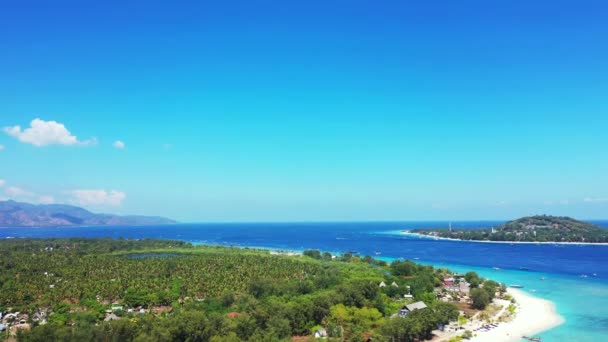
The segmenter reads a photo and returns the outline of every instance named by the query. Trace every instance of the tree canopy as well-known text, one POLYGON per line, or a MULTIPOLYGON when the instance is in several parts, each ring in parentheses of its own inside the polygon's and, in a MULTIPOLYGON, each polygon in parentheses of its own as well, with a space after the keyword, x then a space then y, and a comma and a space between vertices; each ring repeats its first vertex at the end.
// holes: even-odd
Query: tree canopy
POLYGON ((272 255, 266 251, 194 245, 178 241, 106 239, 21 239, 0 241, 0 311, 8 309, 30 314, 31 331, 20 332, 17 338, 23 341, 282 341, 294 336, 310 335, 316 327, 325 327, 331 337, 353 341, 362 340, 364 336, 374 336, 378 341, 407 335, 405 341, 427 338, 434 328, 458 317, 455 305, 437 302, 433 291, 445 271, 407 261, 396 261, 391 264, 369 257, 347 254, 335 257, 328 253, 308 251, 302 256, 272 255), (393 317, 403 305, 403 294, 409 292, 429 305, 428 309, 420 310, 405 318, 393 317), (113 304, 124 307, 114 311, 119 320, 104 321, 113 304), (32 320, 33 314, 46 312, 47 324, 32 320), (131 308, 143 309, 144 313, 126 311, 131 308), (390 285, 383 287, 379 286, 381 282, 390 285))

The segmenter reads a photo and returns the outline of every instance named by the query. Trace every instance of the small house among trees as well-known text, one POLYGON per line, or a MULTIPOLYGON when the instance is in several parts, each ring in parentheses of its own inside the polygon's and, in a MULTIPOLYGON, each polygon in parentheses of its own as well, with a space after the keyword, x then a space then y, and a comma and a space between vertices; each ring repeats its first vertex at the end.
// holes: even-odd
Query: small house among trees
POLYGON ((415 310, 418 310, 427 308, 426 304, 421 301, 420 301, 407 305, 398 312, 399 317, 405 317, 411 312, 415 310))

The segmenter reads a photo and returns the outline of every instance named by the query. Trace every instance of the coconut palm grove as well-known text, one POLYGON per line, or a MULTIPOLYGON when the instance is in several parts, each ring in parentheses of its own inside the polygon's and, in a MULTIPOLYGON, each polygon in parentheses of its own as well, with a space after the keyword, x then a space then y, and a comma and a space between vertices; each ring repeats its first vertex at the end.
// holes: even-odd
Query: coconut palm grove
MULTIPOLYGON (((280 341, 300 336, 302 340, 314 340, 316 333, 335 340, 362 341, 373 339, 379 341, 411 341, 428 338, 437 326, 456 320, 460 316, 459 309, 455 304, 440 301, 434 290, 443 284, 443 279, 452 275, 449 271, 398 260, 390 263, 370 257, 348 253, 338 256, 314 250, 297 253, 209 246, 195 246, 187 242, 166 240, 92 239, 5 239, 0 242, 0 312, 10 312, 9 322, 26 329, 12 331, 14 338, 23 341, 280 341), (406 305, 423 300, 429 308, 411 311, 406 317, 402 311, 406 305)), ((472 286, 486 288, 477 310, 485 307, 489 293, 493 294, 498 290, 496 282, 482 280, 473 273, 466 275, 472 286)), ((6 331, 0 336, 8 337, 10 332, 6 331)))

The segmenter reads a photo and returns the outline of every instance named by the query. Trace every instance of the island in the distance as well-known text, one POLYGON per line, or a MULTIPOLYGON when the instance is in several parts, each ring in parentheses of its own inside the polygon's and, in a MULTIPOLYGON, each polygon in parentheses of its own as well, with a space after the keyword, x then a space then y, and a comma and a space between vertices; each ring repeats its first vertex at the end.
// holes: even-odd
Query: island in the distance
POLYGON ((402 232, 427 237, 474 241, 515 242, 546 242, 561 243, 565 242, 576 243, 608 243, 608 230, 593 224, 581 221, 568 217, 560 217, 544 215, 539 215, 535 216, 530 216, 507 222, 496 227, 480 229, 463 229, 439 228, 435 229, 431 228, 408 230, 402 232))
POLYGON ((94 226, 117 225, 152 225, 173 224, 177 222, 163 217, 139 216, 135 215, 129 216, 123 216, 108 214, 97 214, 76 206, 57 204, 39 205, 8 200, 9 201, 0 201, 0 227, 51 227, 74 226, 94 226))

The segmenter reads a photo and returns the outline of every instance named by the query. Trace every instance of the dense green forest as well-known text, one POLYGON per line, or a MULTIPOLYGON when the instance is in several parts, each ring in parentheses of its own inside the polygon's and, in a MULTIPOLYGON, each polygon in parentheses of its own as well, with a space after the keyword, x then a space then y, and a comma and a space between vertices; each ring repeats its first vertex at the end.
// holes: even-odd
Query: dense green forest
MULTIPOLYGON (((31 328, 16 333, 19 341, 283 341, 295 336, 310 336, 319 329, 324 329, 332 340, 362 341, 372 337, 377 341, 410 341, 429 338, 433 329, 459 317, 455 305, 437 301, 433 291, 449 271, 400 260, 391 264, 371 258, 346 254, 338 257, 316 251, 306 251, 303 256, 273 255, 267 251, 193 245, 180 241, 103 239, 12 239, 0 241, 0 312, 19 313, 31 328), (413 300, 423 300, 430 308, 414 311, 405 318, 394 317, 399 309, 413 300), (414 298, 406 301, 402 296, 410 291, 414 298), (378 285, 382 282, 392 285, 383 287, 378 285)), ((9 337, 9 328, 1 335, 9 337)))
POLYGON ((608 243, 608 230, 598 226, 585 222, 580 221, 567 217, 558 217, 543 215, 526 217, 511 221, 496 227, 485 229, 416 229, 411 232, 425 235, 466 240, 489 241, 511 241, 515 242, 519 241, 534 242, 569 242, 592 243, 608 243))

